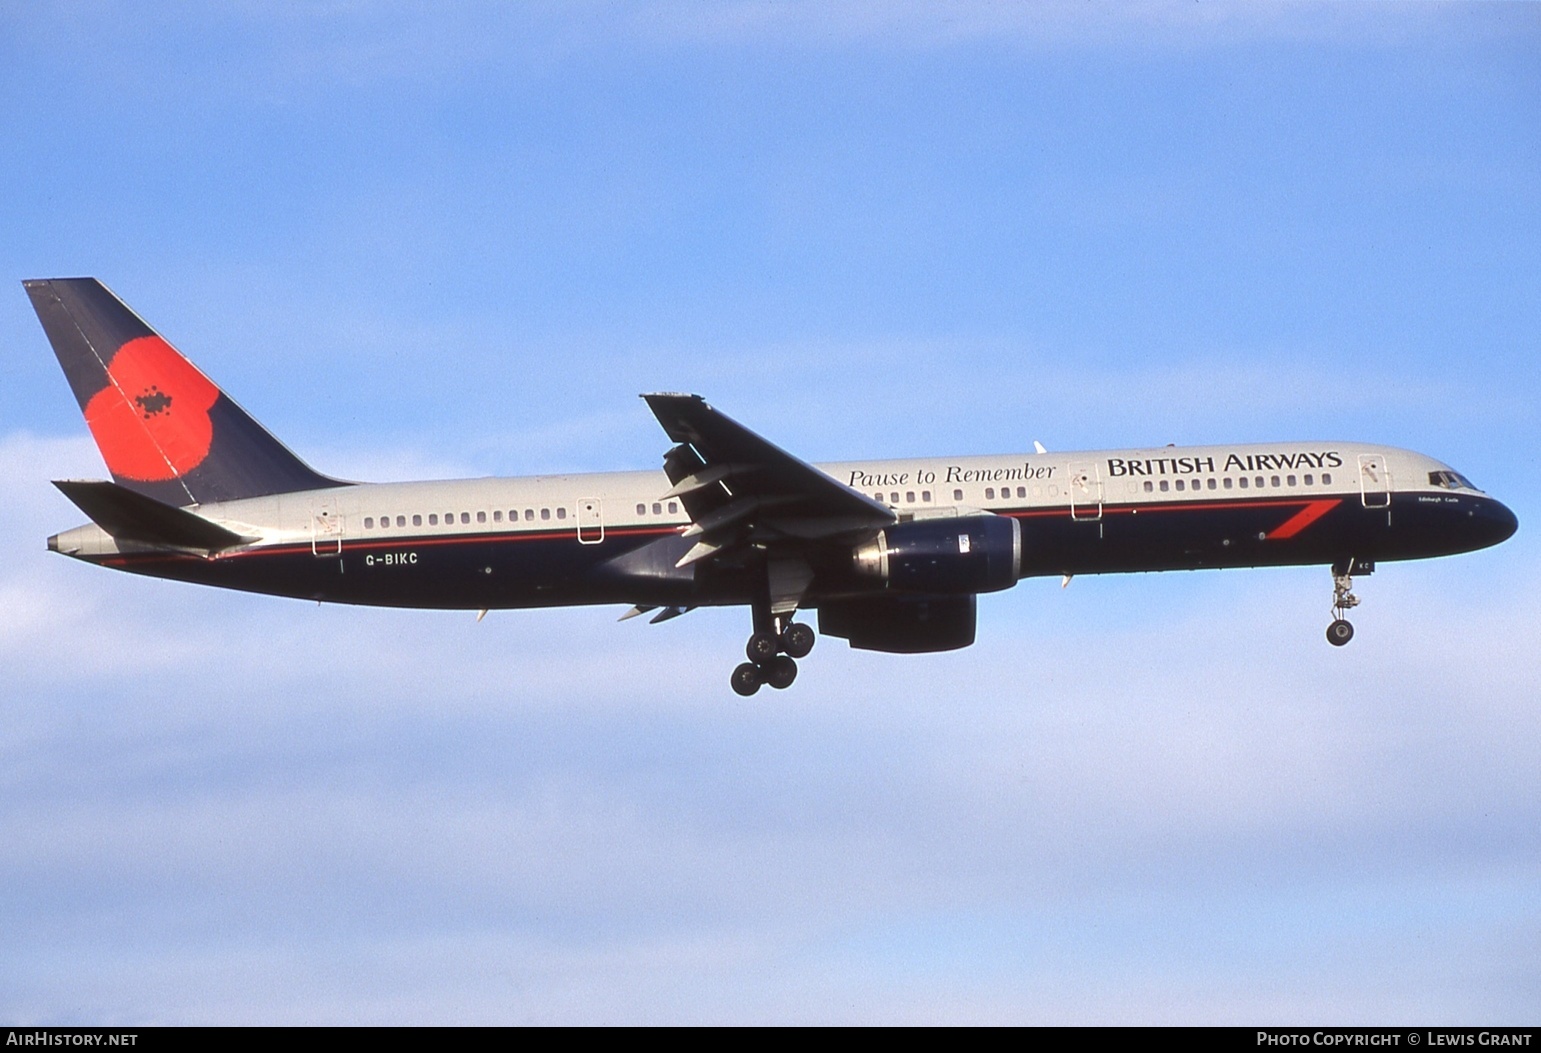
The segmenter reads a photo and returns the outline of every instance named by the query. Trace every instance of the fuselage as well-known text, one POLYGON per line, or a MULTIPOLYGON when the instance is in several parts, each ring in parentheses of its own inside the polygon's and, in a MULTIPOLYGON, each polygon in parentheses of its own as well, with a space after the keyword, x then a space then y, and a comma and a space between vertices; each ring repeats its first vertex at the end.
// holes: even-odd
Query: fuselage
POLYGON ((317 601, 401 607, 480 609, 623 603, 660 621, 706 605, 745 605, 753 628, 730 684, 740 696, 790 686, 817 633, 798 613, 817 614, 818 631, 859 649, 912 654, 966 648, 976 639, 978 594, 1009 588, 1024 577, 1297 564, 1331 565, 1334 615, 1326 636, 1337 647, 1352 639, 1353 578, 1383 561, 1439 556, 1495 545, 1516 531, 1515 515, 1446 465, 1411 451, 1356 443, 1318 442, 887 460, 811 465, 690 393, 656 392, 641 396, 669 441, 659 471, 382 484, 348 483, 318 472, 294 454, 98 280, 34 279, 23 284, 113 479, 54 481, 91 522, 48 539, 50 548, 78 559, 146 575, 317 601))
MULTIPOLYGON (((844 462, 816 466, 833 479, 893 509, 900 522, 984 514, 1015 518, 1020 524, 1020 577, 1276 565, 1390 561, 1446 555, 1494 545, 1515 532, 1516 517, 1445 464, 1410 450, 1344 442, 1309 442, 844 462)), ((256 540, 216 556, 178 553, 120 541, 92 523, 49 538, 50 548, 84 560, 143 574, 271 594, 343 603, 442 608, 487 609, 606 603, 696 606, 749 603, 755 580, 736 563, 675 566, 693 543, 681 534, 692 523, 662 470, 341 486, 195 506, 200 516, 256 540)), ((808 550, 814 576, 803 605, 891 588, 858 573, 851 563, 852 543, 808 550)))

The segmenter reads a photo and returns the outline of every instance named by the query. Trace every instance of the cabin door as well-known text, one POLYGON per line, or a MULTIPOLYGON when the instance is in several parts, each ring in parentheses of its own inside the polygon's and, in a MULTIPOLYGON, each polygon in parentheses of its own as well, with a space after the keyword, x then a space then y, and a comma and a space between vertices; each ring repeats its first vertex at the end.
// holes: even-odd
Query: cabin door
POLYGON ((599 544, 604 538, 604 528, 602 516, 601 499, 595 498, 581 498, 577 504, 577 533, 579 542, 583 544, 599 544))
POLYGON ((1380 454, 1362 454, 1358 457, 1362 502, 1366 508, 1381 508, 1390 506, 1389 472, 1384 455, 1380 454))
POLYGON ((312 506, 312 553, 319 558, 340 555, 343 530, 343 519, 338 509, 335 497, 322 497, 315 500, 312 506))
POLYGON ((1070 465, 1068 486, 1070 495, 1072 519, 1080 521, 1099 521, 1103 516, 1103 484, 1100 478, 1097 465, 1093 463, 1083 463, 1070 465))

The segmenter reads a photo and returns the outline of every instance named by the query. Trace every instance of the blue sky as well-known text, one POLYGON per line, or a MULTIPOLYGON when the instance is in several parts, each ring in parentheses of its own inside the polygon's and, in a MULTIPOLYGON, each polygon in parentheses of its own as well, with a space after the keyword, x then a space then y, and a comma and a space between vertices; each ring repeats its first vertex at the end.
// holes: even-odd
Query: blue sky
POLYGON ((1400 5, 733 3, 179 5, 38 2, 0 8, 0 254, 13 294, 0 297, 0 752, 0 1017, 19 1022, 1531 1022, 1541 990, 1539 631, 1536 335, 1541 321, 1541 10, 1532 4, 1400 5), (667 444, 636 394, 691 389, 809 459, 1342 436, 1408 446, 1447 460, 1516 509, 1522 532, 1498 550, 1432 563, 1389 565, 1363 583, 1356 641, 1340 652, 1323 641, 1331 583, 1322 568, 1029 582, 982 602, 981 641, 967 652, 903 659, 821 642, 790 693, 739 702, 725 683, 747 627, 742 611, 703 611, 661 626, 615 625, 611 609, 466 615, 325 608, 113 575, 48 555, 42 539, 80 518, 47 480, 103 472, 18 283, 23 277, 99 275, 273 430, 323 471, 370 479, 654 467, 667 444))

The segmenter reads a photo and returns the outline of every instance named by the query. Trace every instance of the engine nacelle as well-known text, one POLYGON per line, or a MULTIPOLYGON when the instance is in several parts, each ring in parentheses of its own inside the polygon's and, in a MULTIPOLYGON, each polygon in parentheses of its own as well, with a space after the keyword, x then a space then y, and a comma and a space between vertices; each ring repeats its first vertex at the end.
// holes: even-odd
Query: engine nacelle
POLYGON ((824 603, 817 609, 821 634, 847 639, 853 648, 893 653, 924 653, 946 651, 970 646, 975 640, 977 600, 973 595, 874 595, 824 603))
POLYGON ((1019 522, 1013 518, 984 514, 970 516, 917 520, 887 528, 852 552, 857 574, 885 582, 893 590, 931 594, 974 594, 1010 588, 1019 579, 1021 564, 1021 531, 1019 522))

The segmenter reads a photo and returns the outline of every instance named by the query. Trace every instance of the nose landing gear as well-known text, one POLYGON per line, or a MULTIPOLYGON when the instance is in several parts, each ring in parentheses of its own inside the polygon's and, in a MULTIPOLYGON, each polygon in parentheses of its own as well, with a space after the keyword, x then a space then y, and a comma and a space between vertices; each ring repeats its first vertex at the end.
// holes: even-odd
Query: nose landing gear
POLYGON ((795 659, 805 657, 811 650, 816 639, 814 630, 805 624, 788 622, 783 625, 782 619, 776 618, 773 629, 761 629, 752 634, 746 645, 746 655, 750 660, 734 668, 730 681, 733 690, 741 696, 748 697, 756 693, 763 684, 782 691, 796 680, 798 669, 795 659))
POLYGON ((1333 565, 1334 594, 1332 607, 1334 619, 1326 630, 1326 639, 1334 646, 1345 646, 1354 636, 1354 627, 1344 616, 1347 611, 1357 606, 1360 601, 1352 592, 1353 582, 1351 574, 1356 570, 1364 574, 1372 573, 1374 567, 1373 563, 1350 560, 1333 565))

